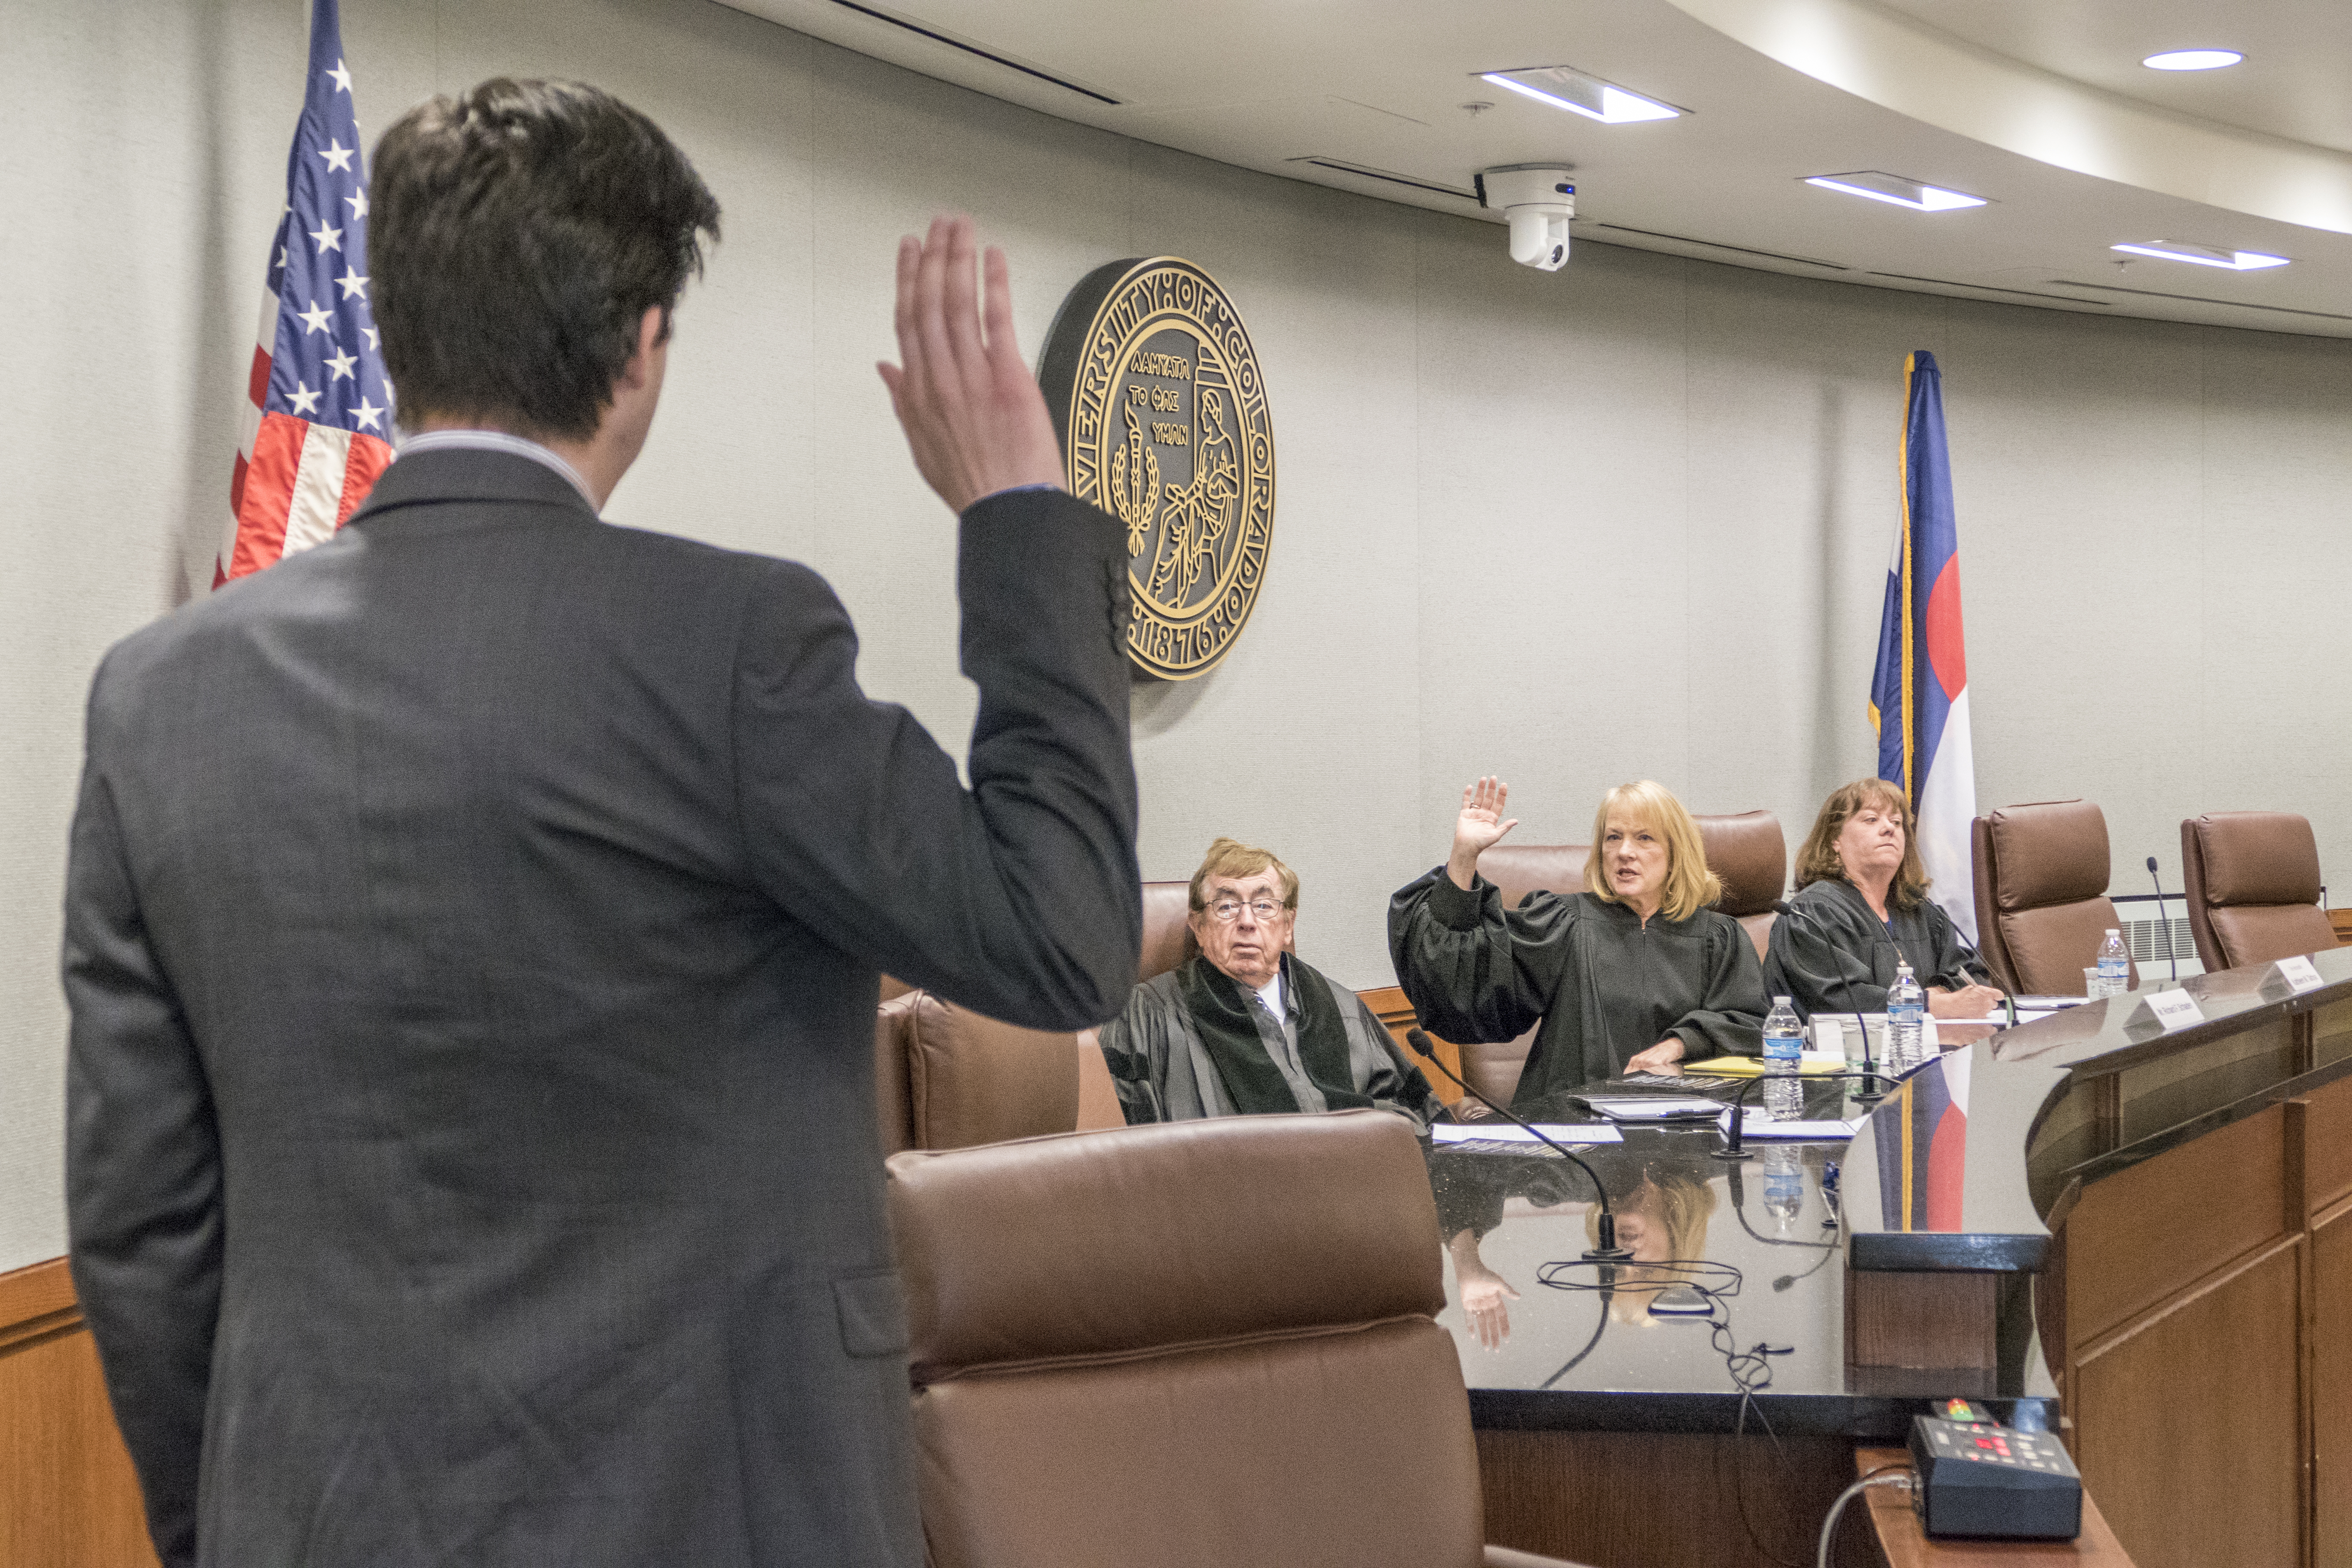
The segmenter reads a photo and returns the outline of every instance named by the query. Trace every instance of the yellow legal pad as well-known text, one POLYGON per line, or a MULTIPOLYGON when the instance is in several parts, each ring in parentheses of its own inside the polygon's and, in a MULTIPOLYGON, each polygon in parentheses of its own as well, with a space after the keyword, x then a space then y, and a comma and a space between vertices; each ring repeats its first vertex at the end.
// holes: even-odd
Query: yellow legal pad
MULTIPOLYGON (((1753 1077, 1762 1075, 1764 1065, 1762 1058, 1741 1056, 1723 1056, 1703 1061, 1681 1063, 1685 1071, 1691 1074, 1729 1077, 1753 1077)), ((1850 1064, 1843 1055, 1809 1053, 1800 1057, 1800 1074, 1832 1074, 1848 1070, 1850 1064)))

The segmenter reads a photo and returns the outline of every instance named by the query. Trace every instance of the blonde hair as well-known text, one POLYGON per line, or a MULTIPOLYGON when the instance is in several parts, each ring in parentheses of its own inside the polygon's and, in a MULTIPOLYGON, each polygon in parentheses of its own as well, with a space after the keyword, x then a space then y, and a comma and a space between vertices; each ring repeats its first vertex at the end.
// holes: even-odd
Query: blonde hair
POLYGON ((1268 850, 1244 844, 1229 837, 1221 837, 1214 840, 1189 884, 1188 903, 1191 910, 1198 912, 1207 908, 1202 893, 1203 885, 1212 876, 1244 879, 1272 869, 1278 875, 1284 908, 1296 911, 1298 900, 1298 879, 1295 872, 1268 850))
POLYGON ((1602 868, 1608 818, 1612 809, 1619 809, 1664 837, 1668 852, 1668 865, 1660 912, 1672 921, 1685 921, 1723 897, 1722 881, 1707 868, 1703 841, 1693 817, 1672 792, 1654 781, 1643 780, 1617 786, 1605 795, 1596 814, 1584 879, 1586 890, 1605 901, 1621 902, 1607 886, 1602 868))
MULTIPOLYGON (((1619 1215, 1653 1207, 1666 1241, 1667 1258, 1660 1262, 1619 1265, 1619 1286, 1612 1304, 1612 1314, 1622 1321, 1649 1321, 1648 1306, 1659 1291, 1691 1281, 1691 1271, 1675 1267, 1704 1258, 1712 1216, 1718 1202, 1712 1182, 1682 1173, 1653 1173, 1616 1205, 1619 1215), (1654 1195, 1644 1202, 1644 1187, 1654 1195)), ((1596 1203, 1585 1211, 1587 1236, 1598 1246, 1600 1208, 1596 1203)))
POLYGON ((1846 823, 1867 805, 1895 815, 1905 835, 1904 857, 1888 889, 1888 902, 1898 909, 1916 909, 1924 902, 1929 883, 1916 844, 1916 817, 1901 789, 1892 782, 1871 776, 1842 786, 1828 797, 1798 855, 1795 870, 1795 888, 1800 890, 1816 881, 1851 880, 1836 845, 1846 823))

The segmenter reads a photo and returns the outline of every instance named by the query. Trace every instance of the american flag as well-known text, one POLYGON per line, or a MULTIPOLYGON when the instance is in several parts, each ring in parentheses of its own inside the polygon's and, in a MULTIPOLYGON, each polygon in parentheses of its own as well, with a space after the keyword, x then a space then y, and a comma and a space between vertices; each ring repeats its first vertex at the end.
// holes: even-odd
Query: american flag
POLYGON ((313 0, 305 101, 289 155, 286 211, 273 244, 231 489, 231 518, 214 565, 214 588, 328 539, 357 509, 391 459, 392 396, 369 304, 366 252, 367 191, 352 87, 341 46, 337 0, 313 0))

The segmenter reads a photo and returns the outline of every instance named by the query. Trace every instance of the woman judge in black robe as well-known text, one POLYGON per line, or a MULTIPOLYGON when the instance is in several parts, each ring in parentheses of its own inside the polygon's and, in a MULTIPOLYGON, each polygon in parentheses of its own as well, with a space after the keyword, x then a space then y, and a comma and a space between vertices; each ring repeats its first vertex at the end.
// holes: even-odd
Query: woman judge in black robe
POLYGON ((1900 962, 1908 962, 1934 1017, 1981 1017, 2001 998, 1981 960, 1942 909, 1926 898, 1927 881, 1916 849, 1914 817, 1897 785, 1869 777, 1843 786, 1827 799, 1799 855, 1795 876, 1798 891, 1772 929, 1765 968, 1768 991, 1790 996, 1801 1014, 1884 1011, 1900 962))
POLYGON ((1696 824, 1671 791, 1648 780, 1612 790, 1597 812, 1583 893, 1532 892, 1515 910, 1504 910, 1498 889, 1476 874, 1476 858, 1517 824, 1502 818, 1507 787, 1489 776, 1465 789, 1448 862, 1394 894, 1390 913, 1390 946, 1399 982, 1429 1030, 1454 1043, 1509 1041, 1540 1024, 1512 1100, 1522 1110, 1549 1094, 1631 1072, 1668 1070, 1680 1060, 1760 1053, 1765 995, 1756 949, 1737 921, 1706 906, 1721 896, 1720 880, 1708 871, 1696 824))

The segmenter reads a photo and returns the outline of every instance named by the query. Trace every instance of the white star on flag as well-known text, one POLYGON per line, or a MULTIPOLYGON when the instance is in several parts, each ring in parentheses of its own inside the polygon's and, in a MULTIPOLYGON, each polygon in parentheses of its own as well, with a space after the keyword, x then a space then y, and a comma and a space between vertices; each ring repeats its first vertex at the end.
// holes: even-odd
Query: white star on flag
POLYGON ((367 346, 372 352, 380 348, 378 330, 371 326, 361 329, 367 341, 367 346))
POLYGON ((350 171, 352 159, 357 149, 341 149, 339 139, 331 139, 330 148, 317 152, 319 155, 327 160, 329 171, 350 171))
POLYGON ((356 274, 355 268, 347 266, 346 272, 335 280, 343 289, 343 298, 347 300, 356 296, 363 300, 366 298, 365 288, 369 280, 368 277, 356 274))
POLYGON ((353 374, 353 368, 358 361, 346 351, 339 351, 337 354, 326 362, 331 371, 330 384, 333 379, 346 377, 356 378, 353 374))
POLYGON ((380 429, 379 418, 385 410, 373 405, 363 397, 361 403, 353 408, 352 414, 362 428, 373 430, 380 429))
POLYGON ((353 221, 368 216, 369 207, 366 191, 362 189, 356 195, 341 198, 353 208, 352 216, 353 221))
POLYGON ((336 83, 337 90, 348 93, 352 89, 352 79, 341 59, 338 59, 336 66, 326 74, 336 83))
POLYGON ((321 254, 330 249, 341 250, 342 230, 327 226, 323 222, 319 229, 308 232, 318 247, 318 254, 321 254))
POLYGON ((280 245, 276 265, 277 268, 282 270, 287 267, 289 259, 289 251, 286 246, 280 245))
POLYGON ((315 412, 323 393, 311 391, 305 384, 298 380, 297 390, 290 396, 296 414, 307 416, 315 412))
POLYGON ((312 300, 309 310, 294 312, 305 324, 305 333, 328 331, 332 313, 312 300))

